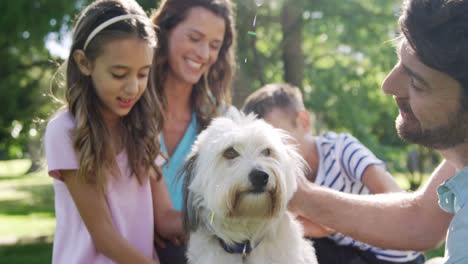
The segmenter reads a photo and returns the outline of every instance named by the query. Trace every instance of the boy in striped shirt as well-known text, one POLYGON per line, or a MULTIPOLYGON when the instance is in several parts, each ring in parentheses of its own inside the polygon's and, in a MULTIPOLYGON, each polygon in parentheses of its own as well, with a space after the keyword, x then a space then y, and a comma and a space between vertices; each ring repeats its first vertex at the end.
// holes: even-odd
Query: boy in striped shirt
MULTIPOLYGON (((357 194, 385 193, 403 191, 396 183, 391 175, 387 172, 384 162, 375 157, 375 155, 350 134, 345 133, 339 134, 332 132, 328 132, 320 136, 314 136, 310 134, 311 126, 310 114, 305 109, 299 88, 287 84, 278 83, 267 85, 250 95, 244 104, 243 109, 245 113, 253 113, 275 127, 285 130, 296 140, 298 150, 311 169, 307 176, 308 179, 316 184, 328 187, 343 192, 357 194)), ((374 264, 407 263, 415 264, 424 263, 424 257, 421 253, 413 251, 401 251, 378 248, 358 241, 336 232, 330 228, 312 223, 304 219, 299 219, 303 222, 305 234, 313 240, 319 263, 348 263, 359 264, 370 263, 374 264)))

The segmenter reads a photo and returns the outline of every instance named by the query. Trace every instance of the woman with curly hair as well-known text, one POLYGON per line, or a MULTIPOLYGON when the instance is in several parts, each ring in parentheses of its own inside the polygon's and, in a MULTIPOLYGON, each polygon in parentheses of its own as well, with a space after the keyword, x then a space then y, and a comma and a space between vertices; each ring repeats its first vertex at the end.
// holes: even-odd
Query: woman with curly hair
MULTIPOLYGON (((163 175, 169 191, 170 199, 161 199, 156 202, 174 206, 177 211, 182 208, 182 180, 175 180, 178 171, 189 152, 199 132, 207 126, 213 117, 223 114, 231 109, 231 95, 230 86, 235 67, 234 49, 235 35, 233 12, 231 0, 163 0, 152 17, 153 22, 157 27, 158 46, 155 51, 152 76, 158 96, 161 100, 164 116, 164 124, 160 138, 162 150, 169 159, 163 168, 163 175)), ((184 263, 183 248, 172 248, 172 245, 164 243, 160 240, 158 244, 167 250, 158 249, 163 264, 167 255, 167 263, 184 263)), ((172 227, 162 226, 168 223, 155 223, 159 235, 163 238, 168 238, 163 230, 171 230, 176 226, 182 227, 180 210, 174 218, 172 227)), ((165 214, 162 210, 156 213, 165 214)), ((169 209, 166 214, 172 214, 169 209)))

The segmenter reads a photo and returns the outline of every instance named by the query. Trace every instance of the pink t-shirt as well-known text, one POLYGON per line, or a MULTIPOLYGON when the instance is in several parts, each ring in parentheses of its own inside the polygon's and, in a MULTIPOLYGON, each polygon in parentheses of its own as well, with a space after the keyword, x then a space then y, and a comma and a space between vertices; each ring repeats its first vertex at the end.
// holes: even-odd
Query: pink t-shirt
MULTIPOLYGON (((100 263, 114 263, 110 259, 98 252, 69 192, 61 177, 59 170, 77 170, 79 165, 72 144, 72 140, 69 131, 76 125, 69 112, 65 111, 59 114, 48 123, 45 135, 45 145, 49 175, 54 178, 56 225, 53 248, 53 256, 52 263, 84 263, 89 264, 100 263)), ((116 158, 122 176, 118 179, 109 175, 110 182, 107 186, 106 196, 107 204, 115 226, 119 233, 135 247, 148 256, 158 260, 153 245, 153 210, 151 190, 148 179, 141 186, 135 177, 131 177, 126 153, 122 152, 116 158)))

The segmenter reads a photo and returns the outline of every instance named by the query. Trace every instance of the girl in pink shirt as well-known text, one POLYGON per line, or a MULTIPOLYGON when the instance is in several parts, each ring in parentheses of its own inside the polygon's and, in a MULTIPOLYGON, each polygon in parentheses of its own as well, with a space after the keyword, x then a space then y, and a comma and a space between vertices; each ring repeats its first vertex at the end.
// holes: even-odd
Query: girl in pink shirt
POLYGON ((53 252, 53 263, 159 263, 153 247, 154 230, 153 197, 152 189, 161 177, 161 171, 155 161, 160 150, 158 125, 163 123, 159 104, 153 88, 148 82, 156 40, 153 26, 143 10, 134 0, 97 0, 85 9, 74 26, 72 46, 66 67, 66 109, 57 114, 48 124, 45 136, 45 143, 49 173, 54 179, 56 222, 53 252))

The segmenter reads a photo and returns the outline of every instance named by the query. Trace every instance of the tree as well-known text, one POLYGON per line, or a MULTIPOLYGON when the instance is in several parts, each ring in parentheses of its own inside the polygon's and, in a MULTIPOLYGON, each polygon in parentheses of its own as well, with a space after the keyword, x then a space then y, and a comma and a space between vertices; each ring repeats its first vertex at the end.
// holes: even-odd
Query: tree
MULTIPOLYGON (((317 132, 323 127, 334 130, 351 132, 382 158, 398 161, 392 154, 394 149, 404 149, 404 144, 396 135, 393 125, 397 109, 391 97, 383 95, 378 87, 397 60, 390 39, 396 37, 397 27, 396 11, 401 1, 391 0, 329 0, 325 1, 245 0, 232 0, 236 3, 237 49, 237 61, 239 66, 233 87, 234 105, 241 106, 246 96, 266 83, 287 81, 303 88, 306 107, 315 114, 317 132)), ((0 54, 3 59, 0 63, 0 89, 3 95, 0 102, 0 157, 20 157, 28 151, 27 145, 40 135, 41 125, 33 120, 47 120, 56 107, 49 96, 50 80, 62 60, 51 56, 45 45, 45 38, 56 37, 59 41, 65 31, 69 31, 74 18, 91 0, 18 0, 0 2, 4 14, 0 19, 3 33, 0 42, 0 54), (34 130, 39 132, 32 136, 34 130)), ((147 12, 159 5, 157 0, 138 0, 147 12)))
MULTIPOLYGON (((395 160, 394 149, 404 150, 405 145, 396 135, 394 127, 394 119, 398 112, 392 98, 383 94, 379 88, 386 74, 391 70, 397 59, 390 39, 397 37, 397 11, 401 1, 389 0, 357 0, 297 1, 271 0, 258 7, 253 1, 237 0, 238 53, 239 71, 234 87, 234 104, 241 106, 246 96, 264 84, 272 82, 287 81, 303 88, 306 107, 315 114, 317 133, 321 128, 350 132, 384 159, 389 159, 391 163, 403 163, 401 154, 395 160), (246 33, 252 30, 252 20, 256 15, 255 37, 246 33), (301 78, 302 66, 305 72, 301 78)), ((401 164, 394 164, 398 167, 405 167, 401 164)))
POLYGON ((58 65, 52 61, 61 62, 58 58, 51 58, 45 44, 45 39, 49 32, 56 32, 67 29, 61 25, 67 25, 77 7, 68 0, 18 0, 16 1, 0 1, 0 7, 3 13, 0 19, 0 25, 2 29, 2 37, 0 41, 0 55, 2 59, 0 63, 0 72, 2 77, 0 81, 0 88, 2 96, 0 100, 0 110, 2 114, 0 118, 0 158, 23 157, 23 152, 27 152, 27 145, 30 140, 39 138, 40 123, 35 121, 47 119, 50 109, 49 99, 47 93, 50 77, 58 65))
POLYGON ((284 65, 284 78, 285 82, 292 84, 298 87, 303 87, 304 71, 304 57, 302 49, 302 36, 303 24, 301 3, 299 0, 295 5, 291 5, 286 2, 283 5, 281 13, 281 17, 282 33, 283 37, 282 42, 282 58, 284 65))
MULTIPOLYGON (((83 8, 92 1, 78 0, 74 1, 66 0, 19 0, 15 1, 0 1, 0 7, 4 14, 0 18, 0 25, 2 29, 2 37, 0 41, 0 73, 2 77, 0 81, 0 89, 2 96, 0 100, 0 110, 2 114, 0 118, 0 159, 27 157, 37 161, 41 154, 41 145, 40 141, 45 122, 59 105, 53 103, 51 91, 53 75, 57 70, 59 65, 64 62, 62 58, 51 56, 50 52, 46 45, 51 38, 59 42, 65 37, 65 33, 71 31, 72 18, 76 17, 83 8)), ((141 0, 141 5, 148 11, 156 6, 156 0, 141 0)), ((63 89, 58 91, 53 89, 54 93, 63 94, 63 89)), ((33 167, 37 165, 33 161, 33 167)))

